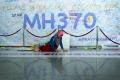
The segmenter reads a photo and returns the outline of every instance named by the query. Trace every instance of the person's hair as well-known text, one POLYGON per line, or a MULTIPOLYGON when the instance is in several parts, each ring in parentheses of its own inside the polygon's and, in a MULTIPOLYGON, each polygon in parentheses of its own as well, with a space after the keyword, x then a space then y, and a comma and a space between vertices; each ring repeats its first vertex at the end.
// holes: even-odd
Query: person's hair
MULTIPOLYGON (((58 30, 57 34, 58 36, 60 32, 64 32, 63 30, 58 30)), ((64 34, 65 33, 63 33, 63 34, 64 34)))

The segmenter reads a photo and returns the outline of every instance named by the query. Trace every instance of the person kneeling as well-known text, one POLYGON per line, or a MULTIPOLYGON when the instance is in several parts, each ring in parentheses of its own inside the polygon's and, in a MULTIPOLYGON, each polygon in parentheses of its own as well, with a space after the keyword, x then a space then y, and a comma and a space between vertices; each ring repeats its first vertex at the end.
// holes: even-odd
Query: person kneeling
POLYGON ((34 51, 48 52, 55 52, 60 44, 61 49, 64 50, 62 40, 62 36, 64 35, 64 31, 60 30, 53 36, 52 37, 49 42, 45 43, 45 45, 35 45, 34 51), (37 46, 37 47, 36 48, 36 46, 37 46))

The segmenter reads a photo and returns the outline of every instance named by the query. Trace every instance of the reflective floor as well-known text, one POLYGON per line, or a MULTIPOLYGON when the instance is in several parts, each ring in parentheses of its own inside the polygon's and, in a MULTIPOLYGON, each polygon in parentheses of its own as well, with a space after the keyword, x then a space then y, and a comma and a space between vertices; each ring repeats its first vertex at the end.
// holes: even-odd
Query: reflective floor
POLYGON ((66 52, 60 52, 64 54, 64 55, 57 57, 53 55, 52 54, 50 58, 48 55, 42 56, 41 56, 42 53, 39 55, 33 55, 37 53, 36 52, 28 51, 7 51, 4 50, 0 51, 0 80, 120 80, 120 58, 118 57, 114 57, 114 55, 109 55, 112 54, 118 54, 115 56, 119 56, 120 51, 118 50, 109 50, 97 51, 97 52, 93 50, 94 51, 87 51, 73 50, 66 52), (104 55, 100 57, 97 56, 100 56, 100 53, 104 55), (18 55, 14 56, 16 55, 14 54, 22 54, 18 56, 18 55), (6 54, 10 53, 12 56, 6 54), (67 54, 70 56, 65 56, 67 54), (95 56, 94 56, 95 54, 99 54, 95 56), (74 54, 77 54, 75 57, 74 54), (93 53, 94 55, 91 54, 93 53), (7 55, 2 55, 5 54, 7 55), (77 55, 80 54, 82 55, 77 55), (83 55, 86 54, 88 55, 83 55), (19 57, 16 57, 17 56, 19 57), (70 57, 71 56, 73 57, 70 57), (89 57, 90 56, 92 57, 89 57), (110 56, 112 57, 109 57, 110 56))

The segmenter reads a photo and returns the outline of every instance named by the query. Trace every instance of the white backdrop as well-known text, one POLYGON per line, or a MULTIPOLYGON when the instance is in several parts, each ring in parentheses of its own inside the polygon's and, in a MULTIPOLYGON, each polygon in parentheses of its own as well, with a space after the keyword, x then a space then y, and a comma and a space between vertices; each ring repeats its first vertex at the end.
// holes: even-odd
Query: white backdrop
MULTIPOLYGON (((73 27, 71 27, 73 23, 70 23, 69 19, 68 22, 69 22, 65 30, 66 31, 74 35, 81 35, 86 33, 91 30, 91 29, 86 29, 84 25, 83 24, 84 20, 83 19, 86 13, 91 12, 95 14, 97 19, 95 26, 92 29, 94 28, 97 26, 99 26, 104 32, 108 36, 114 41, 120 43, 120 1, 118 0, 0 0, 1 5, 0 6, 0 35, 6 35, 11 34, 15 32, 20 29, 21 29, 18 33, 11 36, 7 37, 0 36, 0 44, 3 45, 23 45, 23 30, 24 14, 28 14, 29 17, 32 22, 32 18, 33 19, 35 13, 38 13, 40 16, 40 21, 41 19, 41 14, 44 13, 48 13, 48 16, 45 17, 50 18, 49 13, 54 13, 55 15, 56 22, 58 22, 58 18, 57 15, 59 12, 63 12, 67 14, 72 11, 74 12, 78 12, 82 13, 82 15, 80 19, 76 30, 73 30, 73 27)), ((76 37, 70 37, 70 45, 72 46, 91 45, 95 45, 96 39, 96 32, 95 30, 89 34, 88 35, 83 37, 79 37, 75 38, 76 37)), ((31 35, 25 30, 25 45, 31 45, 39 42, 44 43, 48 41, 52 35, 46 38, 38 38, 31 35)), ((34 34, 39 36, 46 35, 52 32, 53 30, 50 29, 49 24, 44 30, 42 29, 38 30, 37 27, 36 23, 35 26, 32 30, 27 24, 27 29, 34 34)), ((106 39, 100 31, 99 32, 99 37, 100 39, 99 44, 103 45, 110 44, 114 44, 106 39)), ((60 23, 55 23, 55 28, 57 24, 59 24, 60 23)))

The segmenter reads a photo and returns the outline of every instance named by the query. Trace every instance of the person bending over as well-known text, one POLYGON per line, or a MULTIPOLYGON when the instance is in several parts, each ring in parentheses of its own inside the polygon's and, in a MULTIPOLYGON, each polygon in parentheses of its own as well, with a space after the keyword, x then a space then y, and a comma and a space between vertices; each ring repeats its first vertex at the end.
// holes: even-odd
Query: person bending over
POLYGON ((60 30, 55 34, 55 35, 51 37, 50 42, 49 40, 46 44, 45 42, 45 45, 39 45, 39 48, 37 49, 35 49, 35 51, 48 52, 55 52, 60 44, 61 49, 64 50, 62 40, 62 36, 64 35, 64 31, 60 30))

